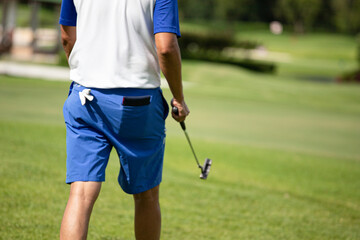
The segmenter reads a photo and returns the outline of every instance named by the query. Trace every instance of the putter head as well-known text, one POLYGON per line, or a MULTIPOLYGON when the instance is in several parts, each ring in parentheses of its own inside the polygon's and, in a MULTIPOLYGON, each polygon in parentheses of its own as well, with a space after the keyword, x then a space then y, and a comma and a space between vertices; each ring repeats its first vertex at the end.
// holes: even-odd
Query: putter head
POLYGON ((201 169, 202 171, 200 175, 200 179, 206 180, 209 174, 212 163, 212 160, 208 158, 207 158, 204 163, 204 164, 201 169))

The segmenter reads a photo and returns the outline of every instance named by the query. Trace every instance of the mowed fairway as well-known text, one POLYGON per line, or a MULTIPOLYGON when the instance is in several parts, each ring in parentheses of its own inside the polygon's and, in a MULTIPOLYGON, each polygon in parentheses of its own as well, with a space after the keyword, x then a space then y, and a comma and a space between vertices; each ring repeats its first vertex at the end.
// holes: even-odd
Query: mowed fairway
MULTIPOLYGON (((360 239, 360 86, 300 81, 290 77, 252 73, 238 68, 220 65, 186 61, 184 67, 185 90, 191 114, 187 121, 188 131, 198 156, 203 161, 207 156, 214 161, 208 180, 202 181, 188 145, 179 125, 170 118, 167 119, 167 145, 161 194, 162 216, 163 220, 162 239, 189 240, 212 239, 216 240, 319 239, 340 239, 355 240, 360 239)), ((0 76, 0 239, 56 239, 67 198, 69 188, 65 183, 65 129, 62 118, 62 106, 67 94, 69 83, 24 79, 0 76)), ((110 240, 133 239, 133 204, 132 197, 123 193, 117 183, 119 164, 114 151, 108 164, 106 180, 92 216, 88 239, 110 240)), ((165 96, 170 100, 169 90, 164 89, 165 96)))

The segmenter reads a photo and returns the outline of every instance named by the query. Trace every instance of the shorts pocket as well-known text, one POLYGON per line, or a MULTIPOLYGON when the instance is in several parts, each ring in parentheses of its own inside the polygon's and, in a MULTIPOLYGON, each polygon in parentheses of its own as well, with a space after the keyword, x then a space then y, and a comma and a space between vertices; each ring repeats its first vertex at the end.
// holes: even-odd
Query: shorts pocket
POLYGON ((149 131, 149 126, 151 123, 151 96, 138 96, 134 97, 124 97, 122 103, 122 110, 119 130, 119 134, 121 137, 132 138, 137 138, 147 136, 149 131))
POLYGON ((63 105, 63 114, 65 122, 68 122, 68 110, 67 105, 71 94, 73 90, 73 88, 74 82, 71 82, 69 89, 68 95, 63 105))
POLYGON ((160 88, 160 93, 162 100, 164 110, 163 114, 163 118, 165 121, 169 113, 169 107, 166 100, 163 95, 162 91, 160 88))

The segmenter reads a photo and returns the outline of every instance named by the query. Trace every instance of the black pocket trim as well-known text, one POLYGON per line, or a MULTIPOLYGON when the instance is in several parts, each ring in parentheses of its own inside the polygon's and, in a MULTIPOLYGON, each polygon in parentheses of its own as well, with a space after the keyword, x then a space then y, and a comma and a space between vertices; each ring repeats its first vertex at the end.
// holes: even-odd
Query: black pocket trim
POLYGON ((150 103, 151 96, 127 96, 123 98, 122 106, 142 106, 149 105, 150 103))

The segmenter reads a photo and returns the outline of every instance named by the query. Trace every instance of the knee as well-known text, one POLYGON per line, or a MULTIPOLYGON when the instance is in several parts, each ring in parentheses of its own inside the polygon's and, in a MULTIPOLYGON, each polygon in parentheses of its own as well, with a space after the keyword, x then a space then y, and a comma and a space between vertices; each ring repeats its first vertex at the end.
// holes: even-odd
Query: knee
POLYGON ((158 186, 151 189, 141 193, 135 194, 133 195, 134 197, 135 202, 158 202, 159 198, 159 186, 158 186))
POLYGON ((95 202, 97 198, 97 194, 96 196, 86 193, 82 192, 78 192, 74 194, 73 193, 71 197, 72 197, 78 202, 82 204, 80 205, 87 206, 92 206, 95 202))
POLYGON ((99 194, 100 188, 101 187, 97 184, 81 183, 72 183, 71 187, 70 196, 72 198, 78 202, 80 202, 85 206, 94 204, 99 194))

